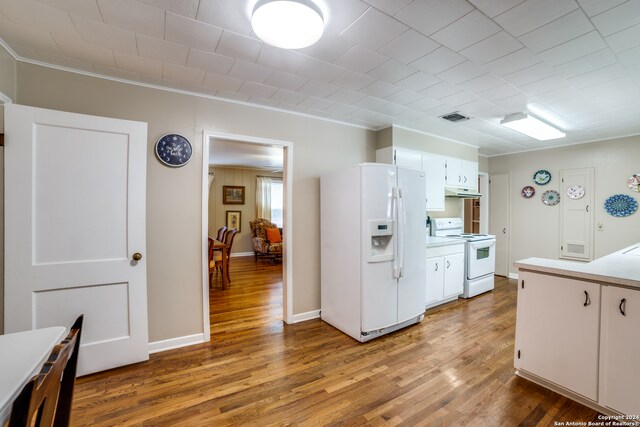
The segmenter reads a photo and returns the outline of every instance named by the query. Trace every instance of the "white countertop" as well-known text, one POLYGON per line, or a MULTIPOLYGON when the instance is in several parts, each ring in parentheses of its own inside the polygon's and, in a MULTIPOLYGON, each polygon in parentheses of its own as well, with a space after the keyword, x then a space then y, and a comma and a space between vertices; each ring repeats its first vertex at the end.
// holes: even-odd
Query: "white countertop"
POLYGON ((515 262, 514 266, 520 269, 544 272, 554 274, 571 276, 576 278, 585 279, 608 283, 640 288, 640 247, 639 243, 590 262, 582 262, 536 258, 529 258, 515 262))
POLYGON ((445 237, 427 236, 426 243, 426 248, 456 244, 463 244, 466 242, 462 239, 458 238, 445 237))
POLYGON ((66 331, 66 327, 51 327, 1 335, 0 336, 0 384, 0 427, 8 418, 12 403, 29 379, 38 372, 55 345, 61 341, 66 331))

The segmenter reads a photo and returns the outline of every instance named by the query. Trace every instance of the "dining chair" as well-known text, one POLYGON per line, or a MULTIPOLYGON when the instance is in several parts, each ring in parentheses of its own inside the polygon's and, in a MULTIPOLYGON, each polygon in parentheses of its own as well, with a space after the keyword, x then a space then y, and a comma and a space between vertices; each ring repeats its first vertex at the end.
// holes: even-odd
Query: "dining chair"
POLYGON ((8 427, 24 427, 28 426, 43 427, 68 427, 70 423, 70 416, 76 373, 83 318, 81 314, 73 324, 69 333, 61 343, 55 346, 38 374, 33 377, 23 388, 13 403, 9 420, 8 427))
POLYGON ((226 226, 222 226, 218 231, 216 236, 216 240, 222 242, 224 241, 224 237, 228 229, 228 227, 226 226))
POLYGON ((216 275, 218 270, 222 270, 222 263, 226 261, 227 283, 230 283, 229 264, 232 247, 235 236, 238 232, 238 230, 234 228, 227 231, 225 238, 224 243, 228 245, 226 254, 227 254, 226 260, 222 260, 222 254, 217 252, 214 255, 214 267, 216 270, 216 275))

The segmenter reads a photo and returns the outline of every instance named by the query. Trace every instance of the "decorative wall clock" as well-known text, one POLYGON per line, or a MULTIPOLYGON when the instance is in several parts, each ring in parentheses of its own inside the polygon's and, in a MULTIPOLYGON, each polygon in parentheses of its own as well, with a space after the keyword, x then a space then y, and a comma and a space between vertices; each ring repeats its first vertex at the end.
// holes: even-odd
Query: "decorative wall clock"
POLYGON ((568 187, 566 192, 568 197, 572 199, 581 199, 585 194, 585 190, 582 186, 578 185, 575 185, 568 187))
POLYGON ((192 147, 189 141, 183 136, 176 134, 167 134, 160 138, 156 144, 155 149, 156 155, 161 162, 166 165, 172 167, 180 167, 185 165, 190 159, 192 155, 192 147))

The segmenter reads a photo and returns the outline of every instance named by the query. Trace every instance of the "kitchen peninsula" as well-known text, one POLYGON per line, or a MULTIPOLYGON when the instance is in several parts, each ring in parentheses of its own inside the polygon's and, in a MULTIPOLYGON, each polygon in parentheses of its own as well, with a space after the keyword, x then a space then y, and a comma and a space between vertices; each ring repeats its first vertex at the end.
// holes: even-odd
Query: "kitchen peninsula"
POLYGON ((640 379, 640 371, 636 366, 640 356, 640 342, 637 332, 640 328, 640 243, 587 263, 537 258, 527 258, 513 264, 519 269, 516 333, 514 363, 516 374, 546 387, 606 414, 613 415, 640 415, 640 394, 637 389, 640 379))

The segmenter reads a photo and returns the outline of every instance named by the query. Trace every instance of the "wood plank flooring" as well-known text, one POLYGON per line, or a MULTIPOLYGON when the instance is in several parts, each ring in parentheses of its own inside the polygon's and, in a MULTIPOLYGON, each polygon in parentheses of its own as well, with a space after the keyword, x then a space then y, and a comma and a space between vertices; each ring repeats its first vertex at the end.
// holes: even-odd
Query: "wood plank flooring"
POLYGON ((149 361, 77 379, 72 416, 73 426, 133 425, 168 426, 292 425, 297 426, 339 425, 344 426, 553 426, 555 422, 586 422, 596 420, 598 414, 592 410, 514 375, 513 350, 515 323, 516 282, 497 277, 495 291, 467 300, 460 300, 428 311, 425 320, 419 324, 364 344, 359 343, 318 319, 287 326, 281 321, 282 305, 281 266, 251 257, 231 259, 231 289, 210 291, 212 342, 151 355, 149 361))

